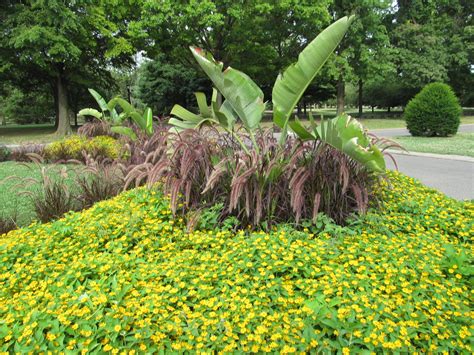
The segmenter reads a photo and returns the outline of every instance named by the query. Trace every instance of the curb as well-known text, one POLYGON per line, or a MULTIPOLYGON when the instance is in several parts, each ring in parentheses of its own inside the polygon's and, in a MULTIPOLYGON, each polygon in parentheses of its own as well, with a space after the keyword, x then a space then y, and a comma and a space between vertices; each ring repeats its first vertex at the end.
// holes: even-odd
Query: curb
POLYGON ((438 159, 450 160, 461 161, 467 162, 474 163, 474 159, 473 157, 457 155, 435 154, 431 153, 413 152, 407 152, 398 150, 388 149, 385 151, 391 154, 402 155, 411 156, 422 157, 438 159))

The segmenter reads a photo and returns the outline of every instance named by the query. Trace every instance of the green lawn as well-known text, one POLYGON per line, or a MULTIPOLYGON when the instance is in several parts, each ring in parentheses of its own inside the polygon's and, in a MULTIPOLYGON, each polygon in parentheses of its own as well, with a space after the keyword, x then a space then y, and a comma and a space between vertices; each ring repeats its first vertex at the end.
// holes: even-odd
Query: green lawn
POLYGON ((51 142, 57 139, 54 134, 55 131, 54 126, 45 124, 43 125, 17 125, 4 127, 0 126, 0 144, 13 144, 36 143, 46 143, 51 142))
MULTIPOLYGON (((41 168, 44 167, 48 172, 48 176, 56 176, 64 166, 41 165, 36 165, 31 163, 25 164, 14 162, 4 162, 0 164, 0 217, 7 217, 16 216, 18 225, 24 226, 30 223, 35 217, 32 203, 29 197, 19 192, 24 191, 33 191, 39 184, 29 185, 24 180, 28 178, 37 179, 41 179, 41 168), (7 179, 12 176, 16 178, 7 179)), ((72 178, 74 171, 69 167, 67 181, 72 184, 72 178)))
POLYGON ((396 141, 400 143, 403 147, 409 151, 442 154, 448 154, 469 156, 474 157, 474 133, 459 133, 452 137, 448 137, 444 138, 440 137, 418 137, 404 136, 395 138, 396 141))

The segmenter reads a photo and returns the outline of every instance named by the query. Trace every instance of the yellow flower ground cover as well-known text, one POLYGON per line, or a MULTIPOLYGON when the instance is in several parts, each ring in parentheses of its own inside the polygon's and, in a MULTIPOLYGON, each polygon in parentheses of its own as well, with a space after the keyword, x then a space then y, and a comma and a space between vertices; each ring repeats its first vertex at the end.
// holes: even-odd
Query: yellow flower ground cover
POLYGON ((472 270, 471 267, 474 204, 454 201, 400 174, 391 174, 392 189, 383 188, 384 210, 370 212, 363 218, 344 228, 330 228, 317 235, 283 226, 271 233, 256 232, 202 231, 186 233, 182 221, 172 219, 166 200, 157 192, 139 189, 124 193, 115 199, 99 203, 89 210, 70 214, 55 223, 31 226, 0 237, 0 350, 7 352, 71 351, 119 353, 125 350, 139 353, 175 350, 179 352, 189 350, 236 352, 296 352, 328 349, 346 354, 363 350, 413 353, 423 351, 472 353, 472 270))

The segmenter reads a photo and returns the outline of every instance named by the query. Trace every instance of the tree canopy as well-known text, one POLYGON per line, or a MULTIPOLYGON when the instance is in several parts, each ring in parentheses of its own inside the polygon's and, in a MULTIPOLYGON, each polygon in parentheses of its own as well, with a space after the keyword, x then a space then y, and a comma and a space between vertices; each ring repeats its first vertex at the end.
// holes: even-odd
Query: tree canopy
POLYGON ((69 119, 88 98, 87 87, 94 87, 109 95, 120 94, 135 102, 141 101, 165 116, 174 103, 187 105, 194 90, 203 90, 204 76, 195 63, 187 47, 194 45, 209 51, 217 59, 248 74, 262 89, 267 100, 271 100, 271 88, 277 75, 293 61, 304 46, 332 21, 349 14, 358 15, 342 44, 306 92, 304 102, 314 103, 337 97, 339 111, 344 110, 344 86, 349 83, 357 88, 360 112, 363 104, 382 107, 402 106, 427 83, 441 81, 450 84, 463 105, 474 105, 474 95, 471 89, 474 84, 473 71, 474 46, 472 40, 474 3, 463 0, 412 0, 384 1, 358 0, 283 0, 279 1, 249 0, 155 1, 151 0, 103 1, 78 0, 67 2, 59 0, 9 0, 0 2, 0 19, 2 26, 0 40, 0 100, 19 103, 20 91, 25 99, 31 95, 45 98, 38 107, 51 104, 60 135, 69 131, 69 119))

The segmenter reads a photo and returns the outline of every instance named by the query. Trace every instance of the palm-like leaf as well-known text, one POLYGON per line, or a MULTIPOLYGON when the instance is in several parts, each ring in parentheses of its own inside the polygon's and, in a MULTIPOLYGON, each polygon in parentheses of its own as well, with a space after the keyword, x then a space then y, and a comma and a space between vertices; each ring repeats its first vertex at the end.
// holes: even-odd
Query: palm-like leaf
POLYGON ((273 117, 275 124, 281 128, 286 128, 290 117, 293 112, 294 108, 311 82, 342 39, 349 27, 354 17, 344 17, 334 23, 321 32, 300 54, 297 62, 293 64, 285 70, 283 74, 278 76, 272 91, 272 99, 274 112, 273 117))
POLYGON ((78 114, 81 116, 92 116, 99 120, 102 120, 103 118, 103 117, 102 113, 95 109, 91 108, 87 108, 80 110, 78 114))
POLYGON ((135 133, 131 128, 122 126, 113 126, 112 128, 111 126, 111 131, 118 134, 124 135, 129 137, 130 139, 135 140, 137 139, 137 137, 135 133))
POLYGON ((265 108, 265 104, 263 100, 263 93, 259 87, 244 73, 230 67, 223 71, 223 63, 215 61, 213 57, 199 48, 191 47, 190 49, 198 63, 225 98, 228 103, 227 105, 231 108, 242 121, 244 126, 251 131, 258 127, 261 120, 265 108))
POLYGON ((219 107, 217 103, 217 92, 214 88, 211 104, 211 110, 209 107, 204 93, 200 92, 196 92, 195 94, 199 109, 199 114, 194 113, 177 104, 174 106, 171 112, 172 117, 168 123, 174 126, 178 131, 186 129, 196 129, 205 124, 218 124, 227 129, 231 130, 235 122, 236 118, 234 113, 227 100, 219 107))
POLYGON ((347 154, 347 155, 361 163, 371 170, 382 173, 385 169, 385 161, 382 153, 377 146, 372 144, 362 125, 356 120, 345 114, 344 114, 329 120, 325 120, 316 128, 315 132, 320 140, 347 154))

